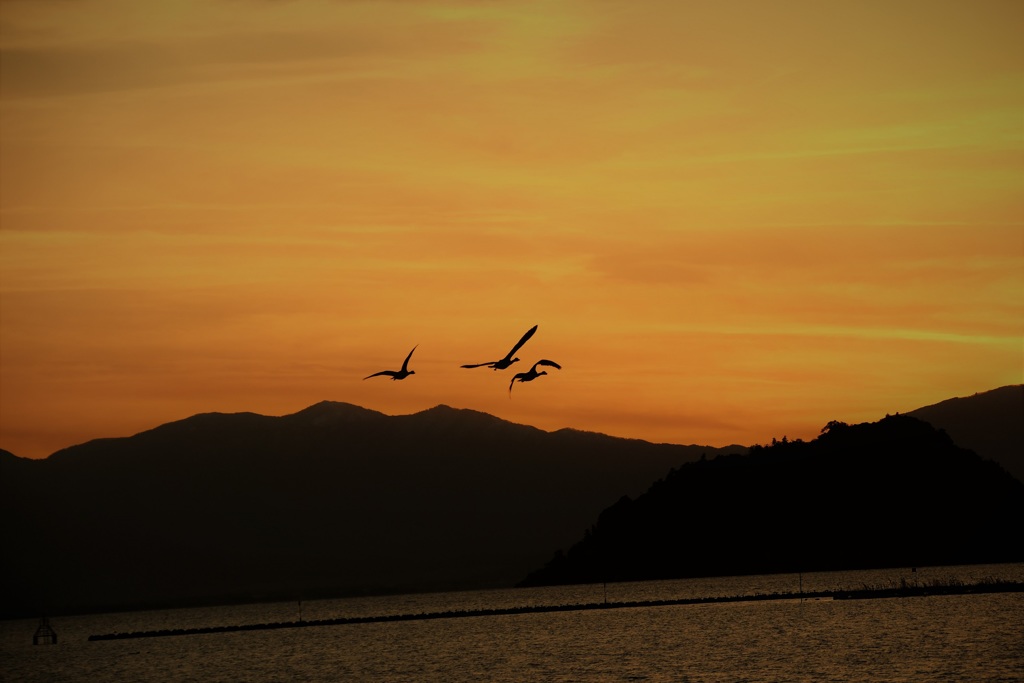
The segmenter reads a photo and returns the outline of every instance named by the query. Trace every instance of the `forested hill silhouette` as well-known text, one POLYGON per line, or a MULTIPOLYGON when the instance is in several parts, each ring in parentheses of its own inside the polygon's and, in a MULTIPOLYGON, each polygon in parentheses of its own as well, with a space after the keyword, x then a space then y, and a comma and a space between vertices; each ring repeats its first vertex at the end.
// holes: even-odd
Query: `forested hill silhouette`
POLYGON ((60 451, 41 461, 0 454, 0 520, 5 560, 0 566, 0 612, 8 616, 176 604, 511 585, 560 547, 570 544, 602 510, 625 493, 636 496, 673 467, 702 456, 748 449, 656 444, 572 430, 548 432, 474 411, 440 406, 415 414, 392 416, 344 403, 323 402, 291 415, 271 417, 250 413, 198 415, 125 438, 100 439, 60 451))
POLYGON ((965 397, 954 398, 914 410, 907 414, 923 420, 947 432, 957 445, 973 450, 983 457, 997 461, 1020 481, 1024 482, 1024 385, 1011 385, 965 397))
POLYGON ((891 416, 877 422, 851 426, 833 421, 813 441, 780 442, 752 449, 749 455, 722 456, 681 465, 635 500, 627 496, 601 513, 595 525, 566 553, 558 552, 548 564, 528 576, 521 585, 538 585, 800 571, 1014 561, 1024 560, 1019 534, 1024 521, 1024 486, 996 463, 956 446, 944 432, 910 416, 891 416))

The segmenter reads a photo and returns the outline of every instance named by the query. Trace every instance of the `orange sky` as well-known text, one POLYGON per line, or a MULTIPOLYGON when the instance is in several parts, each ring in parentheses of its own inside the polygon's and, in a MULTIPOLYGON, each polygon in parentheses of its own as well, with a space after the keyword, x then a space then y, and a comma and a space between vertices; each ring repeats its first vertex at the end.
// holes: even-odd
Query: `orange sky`
POLYGON ((554 2, 255 0, 0 0, 0 447, 31 458, 96 437, 123 436, 204 411, 289 414, 321 400, 347 401, 395 415, 446 403, 549 429, 572 427, 656 441, 718 445, 813 437, 828 420, 861 421, 1024 380, 1024 2, 554 2), (506 394, 511 373, 457 366, 499 358, 534 323, 540 330, 519 354, 518 372, 544 357, 564 368, 506 394), (401 383, 364 375, 398 366, 416 343, 412 376, 401 383))

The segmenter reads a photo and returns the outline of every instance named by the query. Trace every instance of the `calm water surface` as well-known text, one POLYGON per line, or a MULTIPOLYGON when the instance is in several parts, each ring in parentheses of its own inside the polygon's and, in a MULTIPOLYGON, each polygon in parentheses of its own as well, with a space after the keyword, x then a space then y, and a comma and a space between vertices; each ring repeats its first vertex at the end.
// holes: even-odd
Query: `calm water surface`
MULTIPOLYGON (((280 603, 51 618, 61 642, 56 646, 31 646, 36 620, 0 622, 0 678, 4 681, 496 681, 730 681, 1024 681, 1024 593, 844 601, 782 601, 676 606, 347 625, 111 641, 88 642, 91 634, 298 620, 298 603, 280 603)), ((988 577, 1024 581, 1024 564, 839 573, 765 576, 431 594, 303 602, 304 619, 594 602, 620 601, 786 592, 828 590, 892 584, 900 579, 977 581, 988 577)))

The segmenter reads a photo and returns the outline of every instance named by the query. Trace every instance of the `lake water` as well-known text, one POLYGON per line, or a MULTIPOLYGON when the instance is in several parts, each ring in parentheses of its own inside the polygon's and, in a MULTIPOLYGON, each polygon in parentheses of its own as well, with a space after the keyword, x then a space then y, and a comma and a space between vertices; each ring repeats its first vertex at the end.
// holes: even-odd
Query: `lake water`
MULTIPOLYGON (((184 681, 487 681, 491 682, 736 681, 1024 681, 1024 593, 838 601, 790 600, 541 613, 346 625, 90 642, 89 635, 299 620, 298 602, 58 617, 49 620, 60 638, 58 646, 31 645, 38 620, 0 621, 0 680, 26 682, 129 681, 138 683, 184 681)), ((762 576, 426 594, 302 602, 304 620, 477 609, 797 592, 851 589, 909 581, 1002 579, 1024 581, 1024 564, 972 566, 762 576)))

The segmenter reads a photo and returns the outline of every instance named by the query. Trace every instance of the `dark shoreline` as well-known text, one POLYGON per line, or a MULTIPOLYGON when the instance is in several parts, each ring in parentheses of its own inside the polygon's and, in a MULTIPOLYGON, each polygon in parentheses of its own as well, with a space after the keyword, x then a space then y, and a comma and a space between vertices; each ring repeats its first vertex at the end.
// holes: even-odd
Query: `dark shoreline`
POLYGON ((1024 592, 1024 582, 1005 581, 973 584, 953 584, 931 585, 906 584, 890 587, 868 587, 852 590, 762 594, 739 596, 688 598, 664 600, 590 603, 584 604, 535 606, 358 617, 349 617, 319 620, 221 626, 92 635, 87 640, 95 641, 206 634, 307 627, 491 616, 665 606, 787 600, 845 600, 1020 592, 1024 592))

